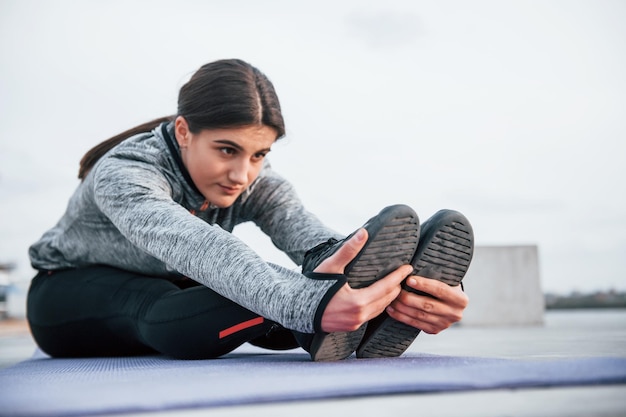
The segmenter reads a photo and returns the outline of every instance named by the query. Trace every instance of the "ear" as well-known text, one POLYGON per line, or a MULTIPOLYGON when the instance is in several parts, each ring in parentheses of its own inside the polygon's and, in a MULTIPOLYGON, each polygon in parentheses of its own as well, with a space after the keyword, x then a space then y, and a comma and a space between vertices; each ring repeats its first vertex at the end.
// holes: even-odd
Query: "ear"
POLYGON ((180 148, 183 149, 188 146, 191 139, 191 133, 187 121, 182 116, 178 116, 175 120, 175 128, 174 130, 176 139, 180 148))

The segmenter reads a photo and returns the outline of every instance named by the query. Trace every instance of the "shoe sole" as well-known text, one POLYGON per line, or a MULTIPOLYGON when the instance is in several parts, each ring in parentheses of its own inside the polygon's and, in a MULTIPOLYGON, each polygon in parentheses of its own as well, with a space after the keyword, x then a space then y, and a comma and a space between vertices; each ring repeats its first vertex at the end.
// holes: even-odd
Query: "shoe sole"
MULTIPOLYGON (((460 284, 468 269, 473 255, 473 233, 471 225, 463 215, 455 211, 449 210, 441 210, 434 215, 432 220, 423 225, 422 231, 423 235, 415 255, 411 262, 414 267, 415 274, 440 281, 452 286, 456 286, 460 284)), ((396 357, 402 355, 408 348, 419 334, 421 330, 400 322, 383 313, 368 324, 368 330, 357 350, 357 358, 366 358, 396 357)), ((422 295, 431 295, 403 286, 406 290, 422 295)))
MULTIPOLYGON (((344 271, 348 284, 353 288, 365 288, 404 264, 409 264, 419 242, 419 220, 417 214, 410 207, 403 205, 394 205, 384 209, 376 216, 371 219, 363 226, 368 232, 368 240, 364 247, 346 267, 344 271)), ((313 361, 335 361, 347 358, 357 349, 365 333, 367 323, 355 331, 349 332, 319 333, 314 336, 310 351, 313 361)))

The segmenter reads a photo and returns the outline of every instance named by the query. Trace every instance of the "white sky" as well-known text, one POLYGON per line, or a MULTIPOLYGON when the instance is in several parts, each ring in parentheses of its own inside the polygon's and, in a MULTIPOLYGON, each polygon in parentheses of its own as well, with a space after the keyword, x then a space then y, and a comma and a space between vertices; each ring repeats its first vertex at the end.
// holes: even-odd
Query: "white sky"
MULTIPOLYGON (((282 103, 288 131, 287 139, 276 145, 270 158, 276 170, 293 181, 308 207, 331 226, 347 234, 387 204, 409 203, 424 220, 441 207, 462 210, 472 220, 478 245, 538 244, 543 289, 554 292, 626 289, 626 188, 623 183, 626 173, 626 2, 598 0, 580 1, 326 1, 308 2, 272 1, 58 1, 0 0, 0 262, 17 262, 20 276, 30 278, 26 248, 58 220, 74 187, 79 158, 94 144, 143 121, 176 112, 177 90, 199 66, 214 59, 240 57, 259 67, 274 83, 282 103)), ((290 266, 251 227, 238 232, 269 260, 290 266)))

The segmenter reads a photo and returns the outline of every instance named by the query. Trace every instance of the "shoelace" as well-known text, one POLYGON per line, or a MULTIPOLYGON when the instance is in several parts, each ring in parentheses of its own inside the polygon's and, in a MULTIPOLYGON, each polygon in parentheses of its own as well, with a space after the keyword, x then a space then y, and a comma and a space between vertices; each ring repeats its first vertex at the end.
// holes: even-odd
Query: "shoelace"
POLYGON ((340 241, 334 238, 330 238, 326 241, 321 243, 310 249, 305 253, 304 257, 307 258, 312 255, 313 255, 318 252, 319 252, 329 246, 332 246, 340 241))

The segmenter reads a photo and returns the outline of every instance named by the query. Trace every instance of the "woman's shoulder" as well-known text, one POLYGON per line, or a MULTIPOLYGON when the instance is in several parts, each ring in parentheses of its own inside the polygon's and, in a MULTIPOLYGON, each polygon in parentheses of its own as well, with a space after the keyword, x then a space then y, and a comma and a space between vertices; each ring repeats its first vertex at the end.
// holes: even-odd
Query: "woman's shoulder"
POLYGON ((150 170, 154 172, 161 171, 166 171, 168 172, 172 170, 172 159, 166 146, 162 138, 154 131, 137 134, 126 139, 114 147, 101 157, 94 166, 93 170, 97 172, 105 171, 109 172, 121 169, 126 169, 133 168, 150 170))
POLYGON ((168 150, 163 140, 153 131, 135 135, 125 140, 111 150, 105 157, 112 157, 117 159, 138 160, 136 161, 156 163, 167 159, 168 150))

